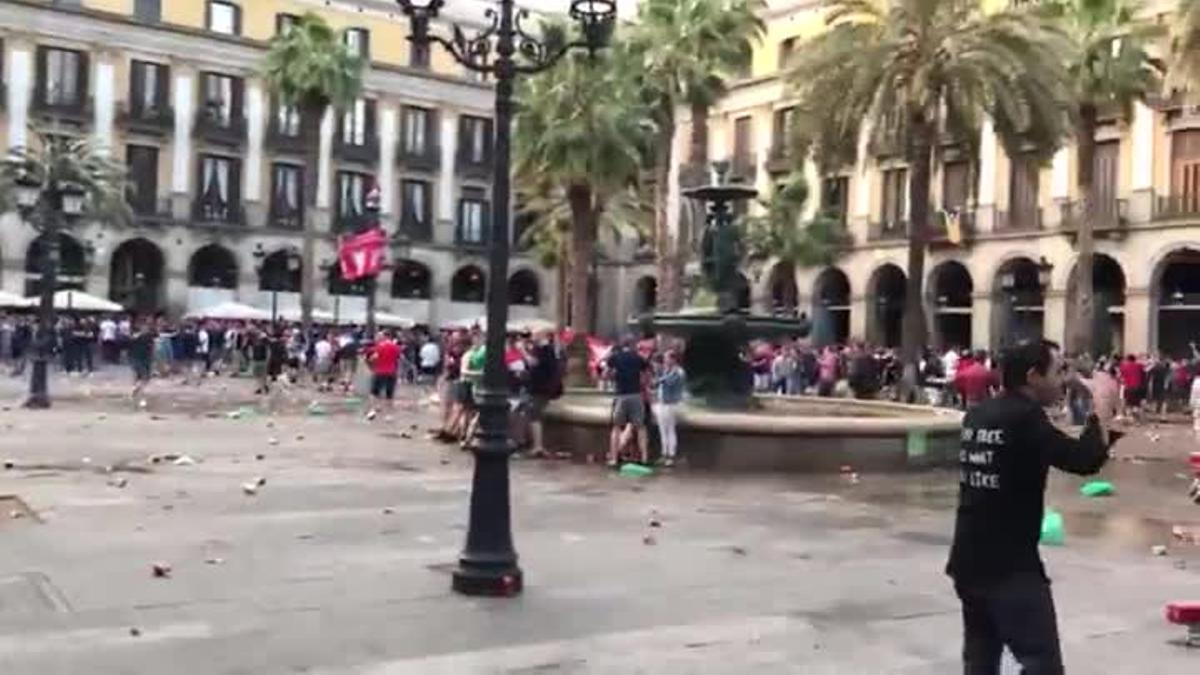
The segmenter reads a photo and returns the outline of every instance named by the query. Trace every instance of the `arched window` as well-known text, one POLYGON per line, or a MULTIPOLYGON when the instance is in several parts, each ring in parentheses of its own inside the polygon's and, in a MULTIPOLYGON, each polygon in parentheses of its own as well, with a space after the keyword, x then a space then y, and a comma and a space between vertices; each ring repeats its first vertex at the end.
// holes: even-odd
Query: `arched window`
POLYGON ((396 263, 393 273, 391 294, 393 298, 402 299, 429 299, 431 295, 431 274, 429 268, 420 262, 409 260, 401 260, 396 263))
POLYGON ((508 283, 508 299, 510 305, 536 306, 540 304, 540 292, 538 276, 530 270, 519 270, 510 276, 508 283))
POLYGON ((451 279, 451 301, 481 303, 485 300, 486 280, 484 272, 478 267, 474 265, 468 265, 459 269, 451 279))
POLYGON ((237 286, 238 269, 235 256, 228 248, 215 244, 210 244, 199 249, 193 255, 189 264, 189 285, 196 287, 233 289, 237 286))

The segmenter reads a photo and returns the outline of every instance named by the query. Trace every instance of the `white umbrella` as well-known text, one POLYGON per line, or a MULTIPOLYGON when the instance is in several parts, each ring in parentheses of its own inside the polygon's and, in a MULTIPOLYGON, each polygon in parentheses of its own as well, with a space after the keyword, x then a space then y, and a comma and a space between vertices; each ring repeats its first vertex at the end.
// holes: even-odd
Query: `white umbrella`
POLYGON ((408 317, 387 312, 381 311, 376 311, 375 316, 375 321, 378 326, 383 326, 404 329, 411 329, 416 325, 416 321, 408 317))
POLYGON ((228 301, 206 308, 189 312, 187 318, 199 318, 248 321, 266 321, 271 319, 270 313, 264 310, 233 301, 228 301))
POLYGON ((510 319, 508 323, 508 330, 511 332, 537 332, 547 330, 553 330, 557 328, 556 322, 541 318, 527 318, 525 319, 510 319))
POLYGON ((28 299, 16 294, 0 291, 0 307, 11 308, 26 308, 35 306, 37 303, 36 299, 28 299))
MULTIPOLYGON (((115 302, 77 290, 60 290, 54 293, 54 309, 88 312, 123 312, 126 308, 115 302)), ((37 297, 26 299, 33 307, 40 303, 37 297)))

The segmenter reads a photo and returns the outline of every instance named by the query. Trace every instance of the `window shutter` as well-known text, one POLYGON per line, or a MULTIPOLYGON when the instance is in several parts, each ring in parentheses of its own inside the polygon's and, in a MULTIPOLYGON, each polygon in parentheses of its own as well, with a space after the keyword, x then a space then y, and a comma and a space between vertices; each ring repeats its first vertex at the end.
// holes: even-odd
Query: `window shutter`
POLYGON ((234 21, 234 35, 240 36, 242 33, 242 9, 240 5, 232 4, 234 21))
POLYGON ((240 78, 231 78, 231 93, 232 98, 230 106, 231 122, 235 129, 244 126, 244 112, 243 107, 244 81, 240 78))
POLYGON ((241 164, 240 160, 232 158, 228 160, 229 164, 229 207, 232 217, 241 206, 241 164))
POLYGON ((49 78, 48 67, 48 51, 46 47, 38 47, 36 55, 35 101, 39 103, 46 103, 47 82, 49 78))
POLYGON ((89 77, 89 59, 88 54, 81 52, 75 52, 78 56, 77 65, 77 79, 78 85, 76 102, 81 105, 86 102, 89 94, 89 89, 88 85, 89 77))
POLYGON ((480 203, 482 214, 481 220, 482 226, 482 230, 480 240, 484 245, 490 245, 492 232, 491 215, 491 202, 486 200, 481 200, 480 203))
POLYGON ((436 109, 429 109, 426 114, 426 125, 427 125, 425 138, 426 144, 426 152, 435 158, 439 153, 438 148, 440 148, 440 112, 436 109))
POLYGON ((360 29, 361 49, 361 53, 364 64, 368 64, 371 60, 370 43, 370 31, 365 29, 360 29))
POLYGON ((144 94, 145 78, 147 68, 147 64, 135 60, 131 62, 131 69, 129 102, 128 107, 130 112, 135 115, 141 114, 144 94))
POLYGON ((156 92, 156 100, 159 106, 160 111, 165 111, 169 104, 171 87, 170 74, 170 69, 166 64, 157 64, 158 74, 158 88, 156 92))
POLYGON ((464 161, 470 158, 470 150, 468 144, 471 138, 469 120, 466 116, 460 116, 458 122, 458 139, 457 156, 460 161, 464 161))
POLYGON ((204 196, 205 180, 204 170, 205 168, 205 155, 198 155, 195 163, 196 169, 194 175, 194 182, 196 199, 197 201, 204 196))
POLYGON ((376 136, 376 101, 369 99, 365 101, 364 110, 364 139, 369 145, 376 136))
POLYGON ((483 135, 484 141, 484 146, 482 155, 486 163, 491 163, 494 142, 493 129, 493 122, 490 118, 484 121, 484 131, 483 135))

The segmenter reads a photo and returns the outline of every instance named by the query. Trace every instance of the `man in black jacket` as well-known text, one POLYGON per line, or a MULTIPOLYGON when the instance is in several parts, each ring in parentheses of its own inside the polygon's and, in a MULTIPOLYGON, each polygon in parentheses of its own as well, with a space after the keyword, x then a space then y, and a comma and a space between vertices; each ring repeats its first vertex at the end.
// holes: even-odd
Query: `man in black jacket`
POLYGON ((1109 434, 1093 413, 1078 440, 1059 431, 1048 419, 1043 408, 1058 401, 1062 393, 1062 366, 1057 345, 1047 341, 1022 342, 1008 350, 1001 359, 1002 394, 971 409, 964 418, 960 456, 960 489, 954 538, 946 571, 952 578, 961 601, 964 625, 964 674, 969 675, 999 675, 1002 650, 1006 645, 1027 674, 1051 675, 1063 673, 1053 598, 1038 549, 1049 466, 1080 475, 1094 474, 1108 458, 1109 434))

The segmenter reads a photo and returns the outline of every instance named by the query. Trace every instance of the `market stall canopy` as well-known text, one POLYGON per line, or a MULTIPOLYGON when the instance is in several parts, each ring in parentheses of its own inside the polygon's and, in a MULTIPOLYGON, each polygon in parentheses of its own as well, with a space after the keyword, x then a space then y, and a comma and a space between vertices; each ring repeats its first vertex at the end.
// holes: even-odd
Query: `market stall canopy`
MULTIPOLYGON (((507 332, 513 333, 536 332, 542 330, 556 330, 556 323, 547 319, 537 318, 513 318, 508 321, 507 332)), ((488 324, 486 316, 480 316, 471 318, 451 320, 441 323, 442 330, 467 330, 477 327, 481 330, 486 330, 488 324)))
POLYGON ((16 294, 0 291, 0 308, 26 308, 35 306, 37 304, 36 300, 25 298, 16 294))
POLYGON ((187 314, 187 318, 196 318, 249 321, 270 321, 271 315, 267 311, 237 302, 230 301, 221 303, 206 308, 192 311, 187 314))
MULTIPOLYGON (((87 312, 122 312, 126 310, 122 305, 104 298, 76 290, 60 290, 54 293, 54 308, 60 310, 87 312)), ((37 306, 40 301, 37 297, 26 298, 31 306, 37 306)))

